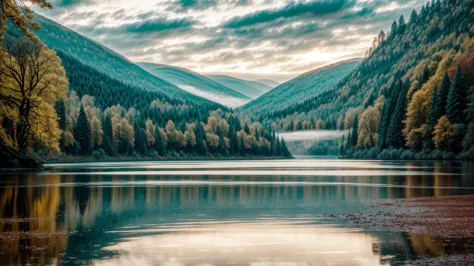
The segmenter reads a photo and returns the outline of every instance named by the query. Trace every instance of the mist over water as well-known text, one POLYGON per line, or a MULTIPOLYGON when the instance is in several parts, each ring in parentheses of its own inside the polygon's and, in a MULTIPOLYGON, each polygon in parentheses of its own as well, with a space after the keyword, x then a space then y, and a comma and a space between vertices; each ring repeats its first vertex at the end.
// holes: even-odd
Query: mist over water
POLYGON ((279 133, 276 135, 283 137, 286 142, 299 141, 311 141, 315 142, 319 141, 328 140, 341 139, 343 135, 347 135, 349 130, 311 130, 309 131, 305 131, 287 132, 279 133))
POLYGON ((278 136, 281 136, 285 140, 290 151, 294 155, 314 155, 333 156, 337 156, 340 144, 341 139, 343 135, 348 135, 349 130, 311 130, 309 131, 302 131, 290 132, 278 133, 278 136))

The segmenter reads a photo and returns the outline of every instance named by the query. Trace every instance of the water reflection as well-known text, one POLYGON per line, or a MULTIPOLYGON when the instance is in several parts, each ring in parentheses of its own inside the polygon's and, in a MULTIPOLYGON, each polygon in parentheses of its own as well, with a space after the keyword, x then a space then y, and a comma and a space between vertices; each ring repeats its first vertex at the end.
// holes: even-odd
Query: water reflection
MULTIPOLYGON (((154 264, 193 265, 200 264, 221 265, 228 261, 238 265, 304 265, 312 263, 330 263, 346 265, 376 265, 389 262, 403 261, 417 255, 442 256, 462 249, 451 250, 440 240, 418 235, 382 232, 366 232, 343 224, 329 225, 319 219, 322 214, 358 211, 364 200, 474 194, 473 166, 469 164, 455 164, 424 162, 403 164, 370 162, 357 165, 366 171, 362 176, 320 175, 313 176, 245 175, 132 175, 138 169, 141 173, 143 165, 125 167, 120 174, 109 174, 117 171, 117 165, 101 167, 97 164, 90 166, 95 174, 89 175, 87 170, 70 169, 70 174, 63 168, 43 174, 2 174, 0 184, 0 262, 8 264, 54 264, 58 263, 111 264, 154 264), (383 171, 387 169, 410 170, 415 175, 371 175, 371 171, 383 171)), ((311 169, 311 161, 291 161, 286 168, 284 163, 249 163, 247 167, 259 172, 258 165, 270 172, 275 167, 289 173, 297 164, 315 172, 322 167, 339 171, 336 166, 342 163, 315 161, 311 169)), ((184 163, 178 170, 188 167, 201 168, 199 163, 184 163)), ((344 171, 356 164, 347 163, 344 171)), ((229 167, 230 163, 222 163, 222 167, 229 167)), ((239 164, 239 168, 245 168, 246 164, 239 164)), ((152 169, 158 168, 147 163, 152 169)))

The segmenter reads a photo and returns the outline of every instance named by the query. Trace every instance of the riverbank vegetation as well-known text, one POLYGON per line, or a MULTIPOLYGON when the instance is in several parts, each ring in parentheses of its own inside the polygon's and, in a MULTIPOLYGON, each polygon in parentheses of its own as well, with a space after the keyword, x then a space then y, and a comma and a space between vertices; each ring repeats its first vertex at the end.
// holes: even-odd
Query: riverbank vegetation
POLYGON ((371 93, 376 99, 368 108, 347 110, 355 117, 352 126, 350 141, 346 141, 345 147, 341 147, 343 158, 410 159, 474 159, 474 78, 474 27, 472 15, 473 1, 440 1, 424 6, 418 15, 414 10, 407 25, 402 17, 393 23, 391 32, 386 39, 371 48, 370 55, 363 66, 372 68, 391 61, 399 65, 394 73, 380 89, 378 94, 371 93), (401 61, 409 55, 413 55, 410 61, 401 61), (397 51, 405 52, 397 57, 397 51), (399 58, 396 62, 392 58, 399 58))
POLYGON ((403 16, 393 23, 387 35, 383 30, 378 34, 360 66, 329 90, 260 118, 262 125, 271 125, 275 130, 288 131, 319 129, 343 129, 350 130, 350 135, 345 137, 344 144, 340 146, 341 156, 345 158, 376 159, 474 159, 474 19, 473 15, 474 1, 452 0, 454 1, 431 1, 417 11, 413 10, 407 22, 403 16))

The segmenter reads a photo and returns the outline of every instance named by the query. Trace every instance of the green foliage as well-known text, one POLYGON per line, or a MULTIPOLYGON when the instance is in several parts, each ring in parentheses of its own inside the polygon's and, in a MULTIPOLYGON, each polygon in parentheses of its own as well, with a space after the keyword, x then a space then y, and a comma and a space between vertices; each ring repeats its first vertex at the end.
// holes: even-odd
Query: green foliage
POLYGON ((66 54, 70 57, 89 67, 118 81, 129 86, 138 88, 153 92, 159 92, 169 97, 176 98, 186 101, 195 101, 201 103, 210 103, 209 101, 189 93, 177 87, 166 81, 154 76, 110 49, 99 44, 38 14, 35 14, 35 20, 41 24, 42 28, 35 32, 42 42, 43 42, 50 48, 58 52, 66 54))
POLYGON ((451 85, 449 92, 446 108, 446 115, 450 122, 454 124, 462 123, 466 121, 464 114, 464 110, 466 109, 467 104, 468 90, 466 84, 462 75, 461 67, 458 66, 451 85))
POLYGON ((92 150, 91 127, 86 114, 82 105, 81 104, 79 115, 77 122, 76 130, 75 134, 75 138, 80 147, 79 152, 79 154, 84 155, 90 155, 92 151, 92 150))
POLYGON ((404 147, 405 140, 402 131, 404 127, 403 120, 405 119, 407 102, 406 101, 406 90, 404 89, 402 81, 399 80, 397 88, 398 92, 398 96, 397 103, 393 112, 387 132, 387 136, 386 140, 389 147, 396 148, 400 148, 404 147))
MULTIPOLYGON (((311 99, 330 89, 346 75, 352 71, 360 64, 360 60, 352 60, 338 63, 308 72, 301 75, 276 87, 270 91, 251 102, 240 108, 243 113, 256 117, 261 116, 267 119, 267 115, 273 113, 272 117, 281 116, 292 114, 292 110, 285 110, 289 107, 300 104, 307 100, 311 99)), ((296 108, 297 111, 302 112, 301 108, 296 108)))
POLYGON ((357 115, 356 115, 354 119, 352 128, 351 132, 351 136, 350 143, 352 147, 357 146, 358 139, 358 135, 359 119, 357 115))

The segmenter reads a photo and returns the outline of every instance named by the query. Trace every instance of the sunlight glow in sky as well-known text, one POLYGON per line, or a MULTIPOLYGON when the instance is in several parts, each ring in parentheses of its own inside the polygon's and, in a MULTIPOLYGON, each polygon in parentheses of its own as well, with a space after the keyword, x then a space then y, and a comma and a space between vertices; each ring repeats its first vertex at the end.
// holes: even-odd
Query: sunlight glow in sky
POLYGON ((149 62, 179 66, 203 73, 223 73, 245 78, 272 78, 281 81, 318 67, 351 58, 362 57, 380 30, 388 31, 392 22, 402 14, 407 18, 413 8, 419 9, 425 1, 419 0, 322 0, 298 1, 268 0, 76 0, 52 0, 55 10, 35 10, 40 13, 78 32, 115 50, 133 61, 149 62))

